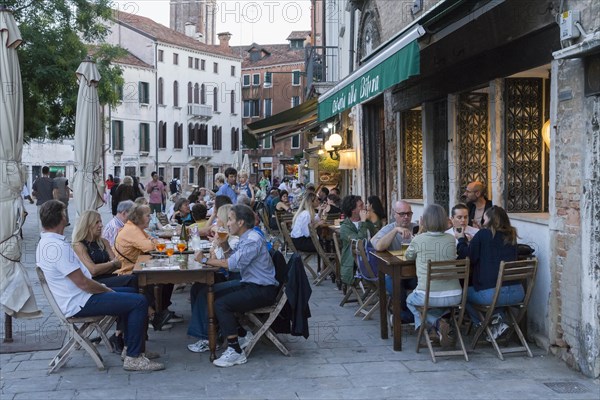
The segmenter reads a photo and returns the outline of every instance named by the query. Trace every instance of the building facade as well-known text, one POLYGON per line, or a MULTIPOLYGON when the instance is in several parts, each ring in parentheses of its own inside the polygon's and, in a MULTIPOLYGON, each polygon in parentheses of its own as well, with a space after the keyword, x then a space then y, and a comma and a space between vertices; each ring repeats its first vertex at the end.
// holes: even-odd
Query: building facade
MULTIPOLYGON (((294 31, 287 38, 288 44, 262 45, 254 43, 248 46, 235 47, 235 52, 243 58, 241 78, 242 108, 242 122, 244 126, 297 106, 305 101, 305 44, 310 40, 310 31, 294 31)), ((262 174, 270 178, 297 175, 297 160, 293 157, 306 147, 306 139, 301 134, 294 134, 283 139, 268 137, 260 141, 256 149, 246 148, 243 154, 248 154, 251 166, 251 180, 258 182, 262 174)))
POLYGON ((437 203, 448 209, 461 200, 467 183, 476 179, 486 183, 489 199, 506 209, 523 242, 533 246, 540 265, 528 315, 528 337, 588 376, 600 376, 600 299, 598 274, 600 221, 598 214, 600 200, 597 182, 600 135, 598 119, 600 83, 598 61, 600 50, 598 5, 592 1, 493 1, 483 2, 447 1, 393 2, 382 0, 355 0, 348 3, 360 17, 355 40, 358 64, 355 71, 319 98, 319 121, 336 123, 345 134, 343 140, 357 152, 358 167, 351 176, 355 194, 378 195, 389 205, 399 198, 411 202, 417 221, 426 204, 437 203))
POLYGON ((218 9, 216 0, 170 0, 170 28, 176 31, 189 36, 194 35, 194 37, 205 44, 214 45, 216 38, 216 17, 218 9))
POLYGON ((212 46, 201 43, 194 35, 188 36, 163 26, 147 18, 119 12, 111 23, 107 42, 126 48, 142 65, 125 65, 124 70, 125 84, 122 91, 122 101, 114 110, 105 110, 108 120, 105 159, 106 172, 118 176, 129 175, 140 176, 142 182, 149 180, 151 171, 156 171, 168 181, 173 178, 180 179, 185 191, 193 185, 212 187, 214 174, 235 163, 234 157, 239 157, 241 116, 240 87, 241 61, 231 50, 228 43, 231 35, 227 33, 219 34, 220 44, 212 46))

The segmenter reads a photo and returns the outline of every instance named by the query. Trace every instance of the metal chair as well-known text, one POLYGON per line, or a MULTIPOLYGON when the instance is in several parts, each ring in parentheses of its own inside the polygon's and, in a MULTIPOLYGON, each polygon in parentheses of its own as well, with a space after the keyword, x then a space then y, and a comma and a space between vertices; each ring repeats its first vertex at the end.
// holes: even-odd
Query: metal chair
POLYGON ((61 349, 49 363, 49 373, 56 371, 64 365, 73 351, 82 348, 87 352, 97 365, 98 370, 104 370, 105 368, 102 357, 95 346, 89 341, 89 336, 95 331, 98 333, 102 341, 112 353, 112 347, 105 332, 112 326, 116 318, 112 316, 94 316, 78 318, 71 317, 67 318, 63 313, 57 303, 48 285, 42 269, 37 265, 36 270, 43 291, 54 313, 67 328, 69 340, 63 345, 61 349))
POLYGON ((538 261, 536 257, 531 259, 500 263, 499 271, 494 296, 490 305, 482 305, 472 304, 479 316, 482 322, 475 334, 470 348, 474 349, 484 330, 486 331, 490 340, 500 359, 504 360, 503 354, 519 352, 526 352, 529 357, 534 357, 520 328, 519 324, 526 313, 527 309, 535 283, 535 279, 537 271, 538 261), (498 309, 502 310, 508 318, 503 321, 509 325, 508 332, 505 337, 507 344, 513 333, 516 333, 520 342, 521 346, 500 348, 496 340, 493 336, 489 325, 493 315, 498 311, 498 309), (500 289, 506 284, 515 282, 522 284, 525 291, 524 300, 508 304, 497 305, 500 289), (519 309, 515 316, 514 309, 519 309))
POLYGON ((427 278, 425 298, 425 305, 416 307, 421 314, 421 324, 418 331, 416 352, 417 354, 422 346, 421 339, 424 336, 428 348, 433 362, 436 363, 436 356, 440 356, 463 355, 466 361, 468 361, 468 357, 460 329, 464 315, 467 298, 469 273, 470 265, 470 260, 468 258, 461 260, 439 261, 434 262, 429 259, 427 267, 427 278), (429 335, 425 333, 426 323, 426 319, 428 311, 433 308, 451 309, 450 320, 460 345, 460 350, 434 350, 429 335), (434 307, 429 304, 431 282, 437 280, 461 280, 466 283, 463 286, 461 303, 452 306, 434 307), (456 313, 457 309, 459 311, 458 320, 456 313))

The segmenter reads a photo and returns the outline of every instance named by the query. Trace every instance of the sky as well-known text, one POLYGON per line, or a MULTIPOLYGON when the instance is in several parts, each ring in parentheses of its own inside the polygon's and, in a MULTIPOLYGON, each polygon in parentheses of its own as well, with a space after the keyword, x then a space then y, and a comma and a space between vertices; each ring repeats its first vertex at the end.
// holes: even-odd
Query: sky
MULTIPOLYGON (((216 17, 217 33, 228 31, 233 35, 230 42, 231 45, 246 45, 254 42, 264 44, 285 43, 291 31, 304 30, 310 30, 310 0, 218 0, 217 4, 216 17)), ((113 0, 115 4, 114 8, 127 12, 144 16, 169 27, 169 0, 113 0)), ((193 1, 204 1, 202 0, 189 0, 193 1)))

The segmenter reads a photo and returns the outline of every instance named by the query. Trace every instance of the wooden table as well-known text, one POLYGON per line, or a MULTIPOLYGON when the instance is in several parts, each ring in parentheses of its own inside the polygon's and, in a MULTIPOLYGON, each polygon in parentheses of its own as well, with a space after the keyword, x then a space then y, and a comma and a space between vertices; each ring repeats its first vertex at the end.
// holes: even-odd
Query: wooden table
MULTIPOLYGON (((148 255, 141 255, 134 267, 133 272, 138 278, 139 290, 143 294, 147 285, 156 284, 165 284, 169 283, 173 284, 194 282, 205 283, 208 287, 207 299, 208 313, 208 335, 211 363, 216 357, 216 329, 214 311, 214 297, 213 286, 215 282, 214 274, 220 269, 216 267, 209 267, 194 261, 194 254, 190 255, 184 255, 182 261, 177 261, 177 255, 172 256, 172 264, 178 269, 165 269, 155 268, 157 260, 148 255), (142 263, 146 265, 143 268, 142 263)), ((160 303, 160 296, 155 295, 156 301, 160 303)), ((166 258, 161 261, 166 266, 166 258)), ((157 308, 161 305, 157 304, 157 308)))
POLYGON ((385 274, 391 275, 393 284, 392 308, 393 318, 393 347, 394 351, 402 351, 401 324, 401 304, 400 300, 401 286, 401 280, 415 278, 416 276, 415 260, 408 261, 399 257, 397 252, 384 251, 378 252, 372 251, 371 253, 377 258, 379 284, 380 318, 381 339, 388 339, 387 299, 385 284, 385 274))

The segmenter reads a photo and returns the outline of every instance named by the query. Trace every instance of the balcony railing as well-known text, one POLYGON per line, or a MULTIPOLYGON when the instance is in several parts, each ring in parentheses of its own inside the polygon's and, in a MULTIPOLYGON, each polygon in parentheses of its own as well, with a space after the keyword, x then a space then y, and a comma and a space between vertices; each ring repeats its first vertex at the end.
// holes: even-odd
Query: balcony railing
POLYGON ((208 145, 203 145, 191 144, 193 145, 188 145, 188 156, 191 158, 211 158, 213 154, 213 151, 212 146, 208 145))
POLYGON ((213 117, 213 111, 212 106, 199 104, 188 104, 187 107, 188 112, 188 116, 192 118, 209 119, 213 117))
POLYGON ((305 95, 309 95, 316 85, 325 85, 329 84, 331 86, 340 80, 338 68, 339 56, 339 48, 332 46, 310 46, 305 49, 305 60, 306 82, 305 95))

